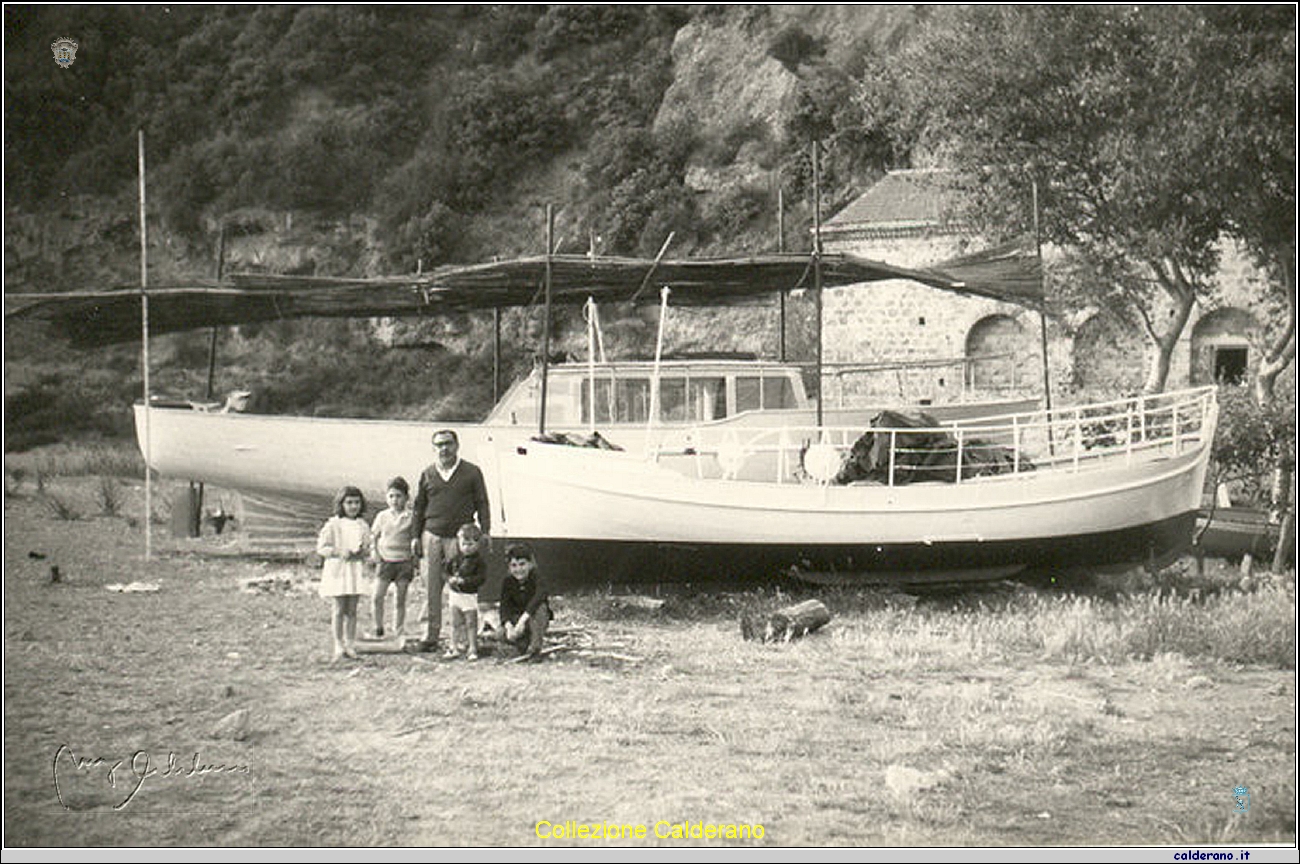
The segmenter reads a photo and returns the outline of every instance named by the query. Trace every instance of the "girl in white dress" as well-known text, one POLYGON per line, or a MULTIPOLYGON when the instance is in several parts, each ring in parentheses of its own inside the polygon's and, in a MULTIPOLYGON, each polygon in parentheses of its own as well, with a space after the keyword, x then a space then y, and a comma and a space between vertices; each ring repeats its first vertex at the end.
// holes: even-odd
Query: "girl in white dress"
POLYGON ((371 542, 369 527, 362 517, 365 509, 364 496, 356 486, 345 486, 335 498, 335 515, 326 522, 318 536, 317 552, 324 560, 319 592, 322 597, 330 597, 333 601, 332 628, 334 643, 333 658, 336 662, 343 657, 353 658, 357 656, 353 646, 356 640, 357 612, 364 572, 364 561, 371 542))

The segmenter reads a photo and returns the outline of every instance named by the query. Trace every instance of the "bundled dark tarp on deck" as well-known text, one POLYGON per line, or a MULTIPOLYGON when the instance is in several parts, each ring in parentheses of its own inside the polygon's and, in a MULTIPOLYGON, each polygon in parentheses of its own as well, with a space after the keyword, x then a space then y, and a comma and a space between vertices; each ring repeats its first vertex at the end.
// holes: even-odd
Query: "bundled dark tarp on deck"
MULTIPOLYGON (((421 275, 356 279, 262 274, 236 274, 219 283, 199 280, 187 285, 149 288, 150 333, 160 334, 198 328, 302 317, 401 317, 529 305, 539 302, 548 262, 544 255, 468 266, 449 266, 421 275)), ((589 295, 599 302, 656 301, 658 286, 670 286, 674 305, 725 305, 744 302, 779 291, 813 288, 813 267, 808 255, 764 255, 744 258, 658 261, 609 257, 553 256, 550 261, 553 303, 581 304, 589 295)), ((7 320, 47 321, 56 335, 84 347, 137 340, 141 334, 140 288, 52 295, 6 295, 7 320)), ((938 269, 913 270, 843 254, 822 256, 822 283, 825 288, 901 278, 964 294, 1022 303, 1039 300, 1037 279, 1002 280, 1006 274, 971 267, 964 276, 938 269)))

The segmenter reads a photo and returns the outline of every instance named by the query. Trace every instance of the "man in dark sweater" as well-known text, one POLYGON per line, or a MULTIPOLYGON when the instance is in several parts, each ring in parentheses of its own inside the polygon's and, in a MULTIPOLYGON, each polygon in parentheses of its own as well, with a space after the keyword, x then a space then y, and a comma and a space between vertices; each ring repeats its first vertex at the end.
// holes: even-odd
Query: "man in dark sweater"
POLYGON ((489 545, 490 507, 485 483, 481 470, 473 464, 459 458, 457 434, 444 428, 433 434, 432 441, 437 457, 421 474, 412 510, 412 528, 416 535, 412 542, 412 551, 419 559, 426 590, 425 610, 426 626, 424 638, 416 646, 416 650, 424 652, 437 650, 441 627, 445 562, 457 554, 457 532, 462 525, 476 521, 483 532, 483 548, 489 545))

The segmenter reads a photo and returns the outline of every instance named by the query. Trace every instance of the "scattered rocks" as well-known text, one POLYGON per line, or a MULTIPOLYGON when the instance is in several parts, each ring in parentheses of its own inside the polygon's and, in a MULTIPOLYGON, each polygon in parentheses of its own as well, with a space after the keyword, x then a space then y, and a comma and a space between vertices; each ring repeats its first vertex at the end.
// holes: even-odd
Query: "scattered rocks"
POLYGON ((227 740, 242 741, 248 736, 250 723, 250 710, 246 708, 241 708, 225 716, 215 724, 209 733, 209 737, 227 740))
POLYGON ((239 589, 244 592, 258 594, 288 593, 297 590, 303 590, 306 580, 304 576, 293 570, 285 569, 273 571, 260 575, 243 578, 239 580, 239 589))
POLYGON ((890 765, 884 771, 885 786, 900 800, 910 799, 919 793, 937 788, 949 780, 949 773, 943 770, 928 772, 901 765, 890 765))
POLYGON ((136 581, 126 584, 116 583, 105 585, 105 590, 120 593, 151 593, 159 591, 161 587, 159 583, 136 581))

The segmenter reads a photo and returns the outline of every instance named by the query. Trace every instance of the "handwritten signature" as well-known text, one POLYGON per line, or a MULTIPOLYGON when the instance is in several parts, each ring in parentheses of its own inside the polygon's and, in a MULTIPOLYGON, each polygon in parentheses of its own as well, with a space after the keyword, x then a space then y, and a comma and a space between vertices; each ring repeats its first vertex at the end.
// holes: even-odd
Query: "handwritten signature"
POLYGON ((117 789, 120 781, 123 785, 124 798, 113 806, 114 811, 124 809, 138 795, 146 780, 153 778, 186 779, 209 774, 232 773, 251 774, 249 766, 201 762, 199 753, 195 752, 190 763, 183 763, 175 752, 169 751, 164 768, 162 763, 155 764, 149 751, 137 750, 127 759, 78 756, 69 745, 63 744, 56 750, 52 763, 53 782, 57 798, 64 809, 71 809, 64 799, 61 778, 66 782, 69 771, 78 773, 104 770, 110 788, 117 789))

